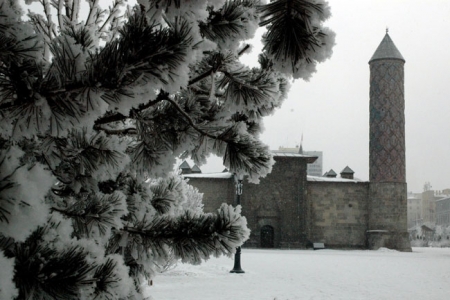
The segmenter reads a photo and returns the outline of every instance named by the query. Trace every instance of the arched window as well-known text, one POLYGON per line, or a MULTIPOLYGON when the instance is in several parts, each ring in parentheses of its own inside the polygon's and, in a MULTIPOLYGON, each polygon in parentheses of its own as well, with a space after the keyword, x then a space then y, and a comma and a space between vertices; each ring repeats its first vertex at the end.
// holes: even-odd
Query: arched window
POLYGON ((274 246, 274 229, 273 227, 269 225, 266 225, 261 228, 261 248, 273 248, 274 246))

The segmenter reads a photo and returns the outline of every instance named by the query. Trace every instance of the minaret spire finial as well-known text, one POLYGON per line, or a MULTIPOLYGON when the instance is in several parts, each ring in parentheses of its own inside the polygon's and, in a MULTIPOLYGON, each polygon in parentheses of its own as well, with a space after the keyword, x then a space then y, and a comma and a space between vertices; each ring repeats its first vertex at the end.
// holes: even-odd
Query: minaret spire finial
POLYGON ((389 30, 388 26, 387 28, 386 26, 386 34, 388 34, 389 30))

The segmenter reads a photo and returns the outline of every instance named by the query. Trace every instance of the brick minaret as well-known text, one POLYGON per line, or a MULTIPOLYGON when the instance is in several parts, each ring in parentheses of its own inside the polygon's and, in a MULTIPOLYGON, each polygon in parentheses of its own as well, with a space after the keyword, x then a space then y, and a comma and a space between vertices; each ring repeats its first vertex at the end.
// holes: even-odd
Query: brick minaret
POLYGON ((370 151, 369 160, 370 166, 369 225, 367 237, 369 249, 376 249, 380 247, 386 247, 406 251, 411 251, 407 230, 407 194, 405 164, 405 120, 404 111, 405 107, 404 92, 404 68, 405 60, 394 44, 387 31, 386 34, 369 62, 370 68, 370 151))

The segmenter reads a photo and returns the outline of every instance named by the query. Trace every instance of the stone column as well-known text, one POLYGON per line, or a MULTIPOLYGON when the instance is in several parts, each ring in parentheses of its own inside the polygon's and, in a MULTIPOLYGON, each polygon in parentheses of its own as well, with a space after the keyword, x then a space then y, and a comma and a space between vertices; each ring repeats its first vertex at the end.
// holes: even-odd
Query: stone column
POLYGON ((395 46, 387 33, 369 63, 370 67, 370 148, 369 161, 370 165, 369 176, 370 180, 369 195, 369 209, 367 239, 368 249, 377 249, 381 247, 386 247, 403 251, 411 251, 407 228, 407 194, 405 156, 405 118, 404 111, 405 107, 404 92, 404 65, 405 61, 395 46))

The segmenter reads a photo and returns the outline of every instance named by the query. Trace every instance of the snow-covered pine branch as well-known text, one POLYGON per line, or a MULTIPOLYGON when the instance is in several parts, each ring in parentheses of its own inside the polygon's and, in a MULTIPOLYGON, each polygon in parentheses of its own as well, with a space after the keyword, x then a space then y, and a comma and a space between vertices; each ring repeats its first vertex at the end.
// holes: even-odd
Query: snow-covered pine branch
POLYGON ((334 33, 323 27, 323 21, 330 16, 328 5, 322 0, 278 0, 268 3, 257 0, 137 0, 137 5, 126 6, 124 0, 26 0, 27 5, 35 1, 42 6, 42 14, 36 11, 25 16, 17 0, 7 0, 0 5, 0 299, 142 299, 141 285, 179 259, 185 262, 198 263, 212 255, 229 255, 248 238, 249 233, 239 208, 223 205, 214 213, 204 213, 200 194, 178 174, 172 172, 177 158, 191 158, 200 166, 211 153, 223 157, 225 166, 233 172, 248 175, 249 180, 256 181, 270 172, 273 161, 268 147, 259 141, 263 118, 282 105, 292 78, 308 78, 315 70, 315 65, 331 55, 334 33), (264 49, 259 56, 259 66, 251 68, 240 61, 240 55, 251 50, 250 41, 259 26, 265 26, 264 49))

